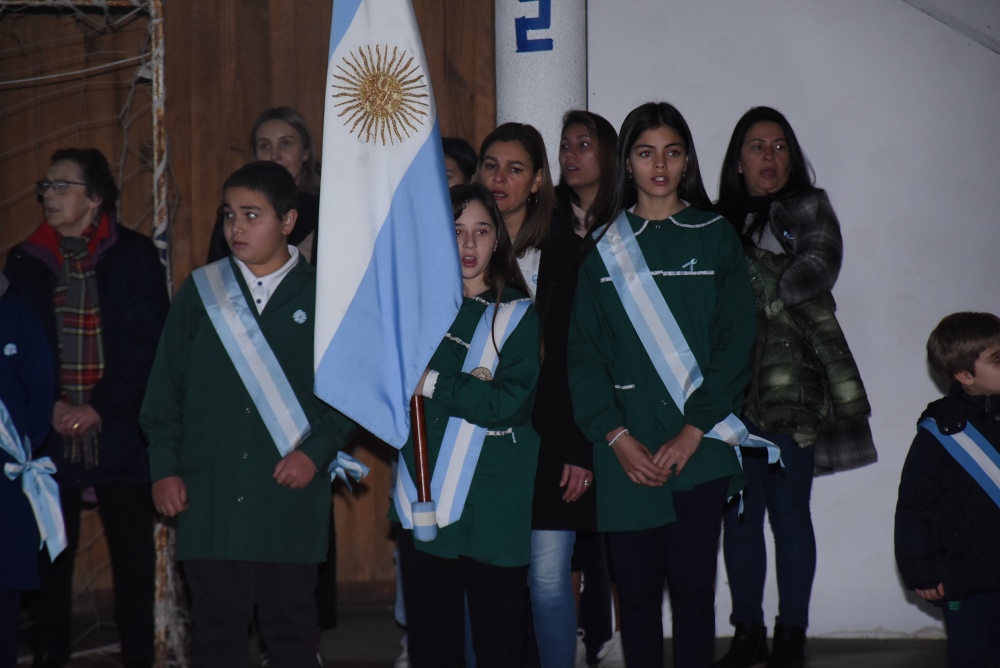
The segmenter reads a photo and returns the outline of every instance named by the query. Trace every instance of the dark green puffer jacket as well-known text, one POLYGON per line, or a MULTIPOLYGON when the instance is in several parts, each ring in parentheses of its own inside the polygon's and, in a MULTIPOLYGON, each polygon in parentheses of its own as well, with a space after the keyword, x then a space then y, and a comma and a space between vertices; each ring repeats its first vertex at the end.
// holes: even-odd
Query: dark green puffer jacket
POLYGON ((779 255, 754 247, 745 247, 754 293, 757 323, 754 371, 743 413, 765 431, 789 434, 802 447, 817 443, 823 424, 830 418, 837 422, 864 418, 871 410, 860 374, 835 315, 835 304, 829 292, 792 306, 787 305, 777 296, 780 277, 795 258, 790 255, 779 255))

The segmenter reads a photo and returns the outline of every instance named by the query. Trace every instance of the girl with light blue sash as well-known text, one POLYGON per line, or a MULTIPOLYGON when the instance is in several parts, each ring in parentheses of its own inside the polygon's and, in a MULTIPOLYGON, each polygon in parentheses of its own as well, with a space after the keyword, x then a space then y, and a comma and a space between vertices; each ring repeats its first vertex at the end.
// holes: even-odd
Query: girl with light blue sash
POLYGON ((414 534, 413 525, 422 526, 413 509, 416 493, 412 439, 401 450, 391 519, 400 523, 399 534, 402 577, 408 625, 408 650, 411 666, 464 666, 464 609, 467 596, 477 663, 480 668, 523 665, 528 602, 526 585, 533 485, 539 441, 530 420, 540 362, 540 335, 538 319, 517 266, 508 235, 490 191, 480 185, 458 185, 451 190, 465 298, 458 315, 435 354, 417 389, 425 398, 433 509, 430 520, 437 528, 436 537, 414 534))
POLYGON ((614 573, 620 596, 622 642, 627 666, 663 665, 662 590, 666 581, 673 613, 674 666, 710 666, 714 647, 714 588, 721 518, 726 499, 742 486, 742 473, 733 445, 747 440, 746 430, 738 418, 754 337, 754 313, 749 278, 739 241, 729 224, 713 212, 703 185, 691 134, 681 114, 668 103, 647 103, 630 112, 619 133, 613 201, 597 218, 596 248, 583 260, 570 329, 569 354, 570 384, 577 423, 593 445, 599 529, 608 532, 614 573))

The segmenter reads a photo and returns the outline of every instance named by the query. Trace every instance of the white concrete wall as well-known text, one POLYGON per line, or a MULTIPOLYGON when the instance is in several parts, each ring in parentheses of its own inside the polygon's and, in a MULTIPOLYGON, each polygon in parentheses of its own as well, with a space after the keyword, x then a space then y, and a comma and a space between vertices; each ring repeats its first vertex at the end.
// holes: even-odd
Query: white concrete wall
POLYGON ((580 0, 495 0, 497 125, 512 121, 531 124, 540 132, 545 142, 550 170, 555 181, 559 178, 558 150, 561 137, 562 115, 570 108, 586 108, 587 64, 586 4, 580 0))
MULTIPOLYGON (((843 226, 846 259, 836 290, 840 319, 859 364, 873 404, 872 424, 881 461, 867 468, 816 479, 812 506, 820 555, 811 608, 811 635, 833 636, 941 635, 939 616, 903 590, 895 568, 892 543, 893 517, 899 473, 920 412, 939 393, 926 368, 924 347, 927 335, 943 315, 960 310, 1000 311, 1000 57, 900 0, 699 0, 589 0, 589 107, 618 126, 632 107, 651 99, 669 100, 683 112, 693 131, 709 195, 716 196, 721 158, 735 122, 750 105, 768 104, 786 113, 815 169, 817 184, 827 190, 843 226)), ((720 635, 728 633, 729 594, 721 559, 716 613, 720 635)), ((770 627, 777 609, 772 567, 766 594, 765 616, 770 627)))

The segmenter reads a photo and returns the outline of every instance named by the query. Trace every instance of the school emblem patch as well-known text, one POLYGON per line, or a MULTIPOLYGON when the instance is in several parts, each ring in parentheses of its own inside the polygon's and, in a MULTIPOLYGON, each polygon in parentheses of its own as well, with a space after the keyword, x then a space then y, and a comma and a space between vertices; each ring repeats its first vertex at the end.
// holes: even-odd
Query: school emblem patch
POLYGON ((307 315, 305 311, 298 309, 293 314, 293 319, 297 324, 301 324, 305 323, 307 319, 307 315))
POLYGON ((17 345, 13 343, 9 343, 4 346, 3 351, 4 355, 9 357, 15 355, 17 352, 17 345))

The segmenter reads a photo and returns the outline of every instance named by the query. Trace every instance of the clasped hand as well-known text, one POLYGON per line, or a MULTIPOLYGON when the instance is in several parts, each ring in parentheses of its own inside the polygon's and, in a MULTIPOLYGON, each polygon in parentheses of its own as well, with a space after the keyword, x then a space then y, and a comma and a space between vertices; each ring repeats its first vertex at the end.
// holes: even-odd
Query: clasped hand
MULTIPOLYGON (((673 475, 679 475, 700 444, 703 435, 702 431, 690 425, 686 425, 679 433, 664 444, 653 454, 640 442, 629 434, 625 434, 619 437, 613 447, 623 469, 633 483, 655 487, 661 486, 673 475)), ((610 442, 622 429, 618 428, 607 434, 610 442)))

